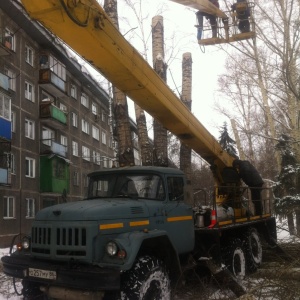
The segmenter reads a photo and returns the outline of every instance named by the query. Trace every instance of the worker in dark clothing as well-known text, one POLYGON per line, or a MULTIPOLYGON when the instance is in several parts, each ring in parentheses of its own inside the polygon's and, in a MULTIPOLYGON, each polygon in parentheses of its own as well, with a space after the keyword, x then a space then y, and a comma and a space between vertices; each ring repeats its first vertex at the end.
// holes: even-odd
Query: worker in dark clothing
POLYGON ((235 159, 237 160, 234 160, 232 165, 238 172, 240 177, 244 182, 246 184, 249 186, 251 193, 252 202, 253 202, 255 209, 255 214, 257 215, 261 215, 263 211, 262 203, 261 198, 261 189, 264 183, 262 178, 257 170, 249 161, 235 159))
MULTIPOLYGON (((202 36, 203 26, 203 17, 205 16, 207 20, 209 20, 212 30, 212 36, 213 38, 217 37, 217 17, 215 16, 204 12, 198 11, 196 14, 198 21, 198 32, 197 36, 198 40, 200 40, 202 36)), ((219 8, 219 4, 218 0, 208 0, 217 7, 219 8)))
POLYGON ((241 33, 250 32, 250 24, 249 20, 250 14, 250 9, 248 5, 247 1, 243 0, 237 0, 237 2, 231 6, 232 12, 235 12, 236 10, 236 16, 239 21, 238 27, 241 33))

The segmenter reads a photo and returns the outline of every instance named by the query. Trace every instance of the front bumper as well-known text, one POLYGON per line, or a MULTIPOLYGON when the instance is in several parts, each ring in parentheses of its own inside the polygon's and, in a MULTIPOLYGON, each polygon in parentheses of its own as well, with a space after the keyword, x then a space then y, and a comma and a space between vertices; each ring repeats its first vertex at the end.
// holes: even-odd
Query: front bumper
POLYGON ((109 268, 102 268, 92 265, 85 265, 72 261, 65 263, 58 262, 52 263, 35 259, 24 255, 14 255, 12 256, 5 256, 1 258, 3 265, 3 270, 6 275, 13 277, 24 279, 29 282, 36 283, 50 287, 51 286, 65 287, 69 288, 90 290, 97 291, 117 290, 120 289, 120 270, 109 268), (30 276, 29 275, 29 268, 55 272, 57 278, 53 279, 48 279, 30 276))

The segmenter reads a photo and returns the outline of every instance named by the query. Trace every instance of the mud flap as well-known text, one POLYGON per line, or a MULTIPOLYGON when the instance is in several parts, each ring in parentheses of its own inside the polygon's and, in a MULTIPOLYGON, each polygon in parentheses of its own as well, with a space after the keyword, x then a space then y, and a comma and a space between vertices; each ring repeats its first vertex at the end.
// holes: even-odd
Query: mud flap
POLYGON ((237 280, 227 268, 223 267, 218 267, 215 263, 210 260, 206 262, 209 269, 213 275, 216 281, 222 285, 222 286, 226 286, 228 288, 238 297, 245 295, 247 293, 240 283, 237 280))

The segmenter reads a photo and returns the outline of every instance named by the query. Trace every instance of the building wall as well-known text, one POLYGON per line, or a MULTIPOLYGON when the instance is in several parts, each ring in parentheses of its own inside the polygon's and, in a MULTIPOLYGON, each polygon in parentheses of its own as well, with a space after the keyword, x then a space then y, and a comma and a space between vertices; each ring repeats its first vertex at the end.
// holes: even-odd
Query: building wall
POLYGON ((0 30, 3 38, 5 28, 9 29, 14 33, 15 47, 9 54, 0 56, 0 72, 6 74, 7 70, 15 76, 9 80, 15 83, 15 90, 10 90, 13 130, 12 128, 11 151, 13 158, 13 168, 11 172, 11 185, 0 186, 0 247, 7 247, 10 243, 13 236, 20 233, 29 233, 32 221, 37 211, 44 207, 67 201, 75 201, 83 198, 86 192, 86 174, 99 168, 110 167, 115 154, 110 141, 112 137, 110 121, 109 97, 89 75, 81 72, 80 64, 67 56, 65 51, 60 46, 31 38, 38 35, 26 29, 31 27, 23 23, 18 24, 18 18, 11 19, 4 10, 0 10, 0 30), (40 176, 54 176, 40 170, 40 159, 41 155, 51 158, 51 155, 57 155, 51 148, 43 143, 43 126, 55 132, 53 142, 61 145, 61 135, 67 138, 67 151, 64 160, 69 172, 68 192, 62 191, 58 193, 46 192, 41 192, 40 181, 40 176), (39 72, 41 68, 40 59, 40 54, 45 52, 54 56, 59 62, 66 66, 66 90, 63 94, 53 82, 47 85, 39 83, 39 72), (45 94, 49 95, 58 109, 63 104, 66 108, 67 124, 62 124, 52 118, 40 118, 40 105, 45 94), (25 119, 34 122, 34 138, 25 137, 25 119), (34 159, 34 177, 25 176, 26 168, 26 158, 34 159), (25 98, 25 83, 32 83, 35 100, 31 101, 25 98), (30 47, 33 52, 33 64, 25 62, 26 47, 30 47), (82 106, 81 99, 82 92, 89 97, 89 107, 82 106), (82 118, 89 123, 89 134, 82 132, 82 118), (90 158, 83 159, 82 146, 87 147, 90 151, 90 158), (11 215, 7 216, 7 197, 13 198, 14 205, 8 209, 11 215), (92 137, 92 125, 99 129, 99 140, 92 137), (76 113, 78 117, 78 127, 72 126, 72 113, 76 113), (73 155, 72 141, 78 142, 78 156, 73 155), (100 162, 96 163, 93 158, 93 151, 100 153, 100 162), (71 96, 71 89, 72 85, 76 86, 77 94, 75 98, 71 96), (92 110, 92 103, 96 104, 98 109, 96 118, 92 110), (106 133, 106 144, 102 139, 102 133, 106 133), (30 202, 34 200, 34 213, 30 202), (103 158, 108 158, 108 164, 104 163, 103 158), (74 179, 76 173, 78 181, 74 179))

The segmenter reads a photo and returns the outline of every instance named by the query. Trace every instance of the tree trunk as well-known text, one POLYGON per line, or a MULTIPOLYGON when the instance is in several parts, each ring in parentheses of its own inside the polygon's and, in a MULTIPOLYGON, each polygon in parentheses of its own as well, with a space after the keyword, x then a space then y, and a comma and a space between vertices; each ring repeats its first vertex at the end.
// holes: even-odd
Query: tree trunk
POLYGON ((288 228, 290 235, 295 235, 296 233, 294 222, 294 218, 293 213, 289 213, 288 215, 287 213, 287 218, 288 228))
MULTIPOLYGON (((166 72, 167 66, 164 60, 164 40, 163 19, 161 16, 157 16, 152 19, 152 41, 153 63, 154 69, 163 80, 166 81, 166 72)), ((167 137, 167 131, 159 122, 154 119, 153 122, 154 144, 153 159, 153 164, 157 166, 168 166, 168 160, 167 137)))
MULTIPOLYGON (((113 87, 113 110, 115 125, 115 129, 114 133, 116 137, 118 144, 118 159, 120 167, 134 165, 134 161, 133 144, 131 134, 129 116, 128 111, 128 107, 126 95, 121 91, 115 87, 113 87)), ((104 0, 104 9, 111 19, 116 27, 119 28, 118 21, 117 0, 104 0)))
POLYGON ((135 104, 135 110, 137 126, 138 130, 139 144, 141 152, 141 157, 142 165, 145 166, 149 166, 153 165, 153 159, 152 155, 153 151, 152 146, 150 143, 148 135, 146 117, 144 110, 142 110, 139 106, 135 104))
POLYGON ((236 123, 234 119, 230 119, 231 125, 233 132, 237 147, 239 155, 239 157, 241 160, 245 160, 246 158, 244 152, 242 148, 240 139, 237 128, 236 123))
MULTIPOLYGON (((192 99, 191 101, 192 89, 192 60, 191 53, 184 53, 183 55, 182 66, 182 93, 181 98, 182 102, 186 105, 189 110, 191 110, 191 105, 192 99)), ((191 173, 191 148, 186 145, 183 143, 181 143, 180 152, 180 169, 185 173, 188 180, 191 185, 192 176, 191 173)))
POLYGON ((300 211, 298 207, 295 211, 296 219, 295 217, 296 225, 296 232, 298 237, 300 237, 300 211))

